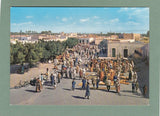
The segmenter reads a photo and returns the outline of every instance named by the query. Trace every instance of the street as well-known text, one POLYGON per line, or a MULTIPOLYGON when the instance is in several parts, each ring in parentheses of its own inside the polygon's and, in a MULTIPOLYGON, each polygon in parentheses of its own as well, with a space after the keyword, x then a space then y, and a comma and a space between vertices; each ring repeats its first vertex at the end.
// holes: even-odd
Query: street
MULTIPOLYGON (((35 86, 31 86, 25 87, 18 89, 10 89, 10 104, 17 105, 149 105, 149 99, 145 98, 141 95, 140 91, 137 92, 139 93, 132 93, 131 88, 131 84, 129 85, 121 85, 121 95, 118 95, 115 91, 114 87, 111 87, 111 91, 109 92, 107 91, 105 86, 100 86, 98 90, 95 90, 91 88, 91 95, 89 101, 88 99, 84 99, 85 94, 85 90, 81 90, 81 88, 78 84, 82 81, 80 80, 76 80, 76 88, 73 92, 71 89, 71 85, 72 81, 71 79, 65 79, 65 78, 61 80, 60 84, 57 85, 56 89, 53 88, 55 87, 48 86, 44 86, 42 91, 40 93, 36 93, 35 90, 35 86)), ((91 83, 90 86, 91 87, 92 87, 91 83)))

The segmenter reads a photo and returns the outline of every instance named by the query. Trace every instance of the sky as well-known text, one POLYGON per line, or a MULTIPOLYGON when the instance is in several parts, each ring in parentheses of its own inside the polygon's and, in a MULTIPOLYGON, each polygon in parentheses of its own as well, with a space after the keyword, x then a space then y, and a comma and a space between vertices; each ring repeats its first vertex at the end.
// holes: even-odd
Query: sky
POLYGON ((64 32, 67 33, 75 32, 82 33, 101 33, 99 32, 105 33, 109 32, 126 33, 146 33, 149 29, 149 8, 145 7, 11 7, 10 10, 10 20, 11 32, 20 32, 21 29, 24 32, 30 30, 39 32, 44 31, 50 30, 54 33, 64 32))

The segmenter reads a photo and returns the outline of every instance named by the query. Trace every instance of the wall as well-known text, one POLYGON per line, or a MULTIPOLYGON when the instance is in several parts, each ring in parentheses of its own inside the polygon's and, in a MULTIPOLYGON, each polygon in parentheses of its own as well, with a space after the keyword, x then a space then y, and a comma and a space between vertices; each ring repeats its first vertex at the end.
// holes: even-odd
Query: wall
POLYGON ((112 48, 115 48, 116 50, 116 56, 119 56, 120 53, 122 57, 123 55, 124 57, 124 49, 128 49, 128 56, 132 55, 134 53, 135 49, 140 48, 145 45, 143 43, 129 42, 122 42, 124 43, 116 42, 112 42, 110 43, 109 41, 108 46, 108 57, 112 57, 112 48))
POLYGON ((95 43, 96 45, 100 44, 101 41, 103 41, 103 37, 101 40, 101 38, 97 38, 95 39, 95 43))
POLYGON ((138 39, 142 36, 140 34, 132 33, 124 33, 123 36, 124 39, 138 39))

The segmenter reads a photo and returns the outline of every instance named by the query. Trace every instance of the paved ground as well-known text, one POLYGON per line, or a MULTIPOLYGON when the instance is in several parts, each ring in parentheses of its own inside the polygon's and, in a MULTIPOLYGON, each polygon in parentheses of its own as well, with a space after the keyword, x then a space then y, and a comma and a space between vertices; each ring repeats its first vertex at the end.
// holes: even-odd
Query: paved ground
MULTIPOLYGON (((107 92, 105 86, 100 86, 100 89, 96 90, 95 90, 91 88, 91 95, 89 101, 88 99, 84 99, 85 91, 86 90, 81 90, 81 88, 78 84, 82 81, 77 79, 76 82, 76 88, 73 92, 71 89, 71 84, 72 80, 70 79, 64 79, 66 78, 62 79, 60 84, 58 84, 56 89, 54 89, 54 87, 47 85, 49 86, 44 86, 42 92, 38 93, 35 92, 35 87, 33 86, 24 87, 19 89, 11 89, 10 92, 10 102, 11 104, 24 105, 147 105, 149 104, 149 100, 148 98, 144 98, 141 94, 139 90, 138 93, 132 93, 131 90, 131 85, 121 85, 121 95, 116 94, 113 86, 111 89, 111 92, 107 92)), ((92 85, 89 86, 92 87, 92 85)))

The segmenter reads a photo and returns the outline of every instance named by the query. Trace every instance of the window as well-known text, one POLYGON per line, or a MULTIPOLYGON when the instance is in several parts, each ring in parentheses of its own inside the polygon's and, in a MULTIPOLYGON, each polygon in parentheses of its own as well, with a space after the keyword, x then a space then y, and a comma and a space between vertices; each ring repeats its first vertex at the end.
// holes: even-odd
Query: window
POLYGON ((88 39, 87 41, 87 45, 89 43, 88 39))
POLYGON ((84 40, 82 40, 83 42, 84 45, 84 40))

